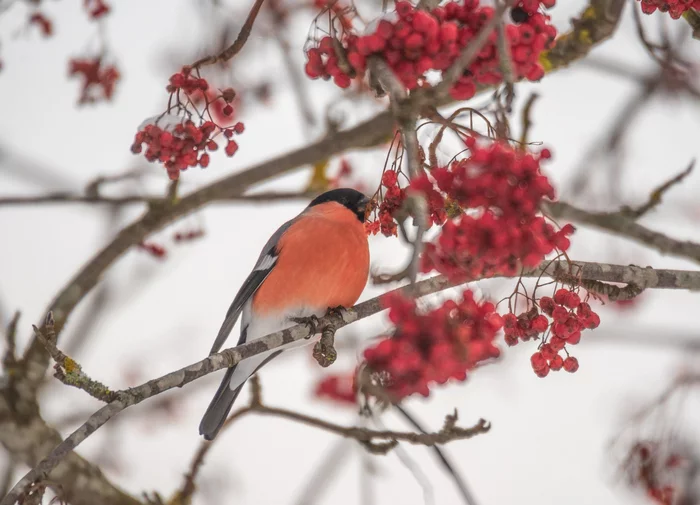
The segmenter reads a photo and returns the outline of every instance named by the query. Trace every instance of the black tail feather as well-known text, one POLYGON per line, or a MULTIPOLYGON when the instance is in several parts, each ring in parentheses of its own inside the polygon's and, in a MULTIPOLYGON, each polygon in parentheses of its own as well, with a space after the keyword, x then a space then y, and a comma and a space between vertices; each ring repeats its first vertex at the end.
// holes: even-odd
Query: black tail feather
POLYGON ((199 433, 204 436, 205 440, 213 440, 223 425, 233 405, 244 384, 233 390, 229 388, 229 382, 236 367, 232 367, 227 370, 214 397, 210 403, 203 417, 199 427, 199 433))

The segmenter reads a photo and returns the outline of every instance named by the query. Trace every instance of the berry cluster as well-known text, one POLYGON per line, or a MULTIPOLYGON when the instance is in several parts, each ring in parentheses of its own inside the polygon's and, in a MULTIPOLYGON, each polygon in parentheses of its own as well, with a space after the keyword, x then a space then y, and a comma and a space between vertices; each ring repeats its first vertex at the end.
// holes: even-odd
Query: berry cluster
POLYGON ((441 191, 464 208, 481 208, 495 210, 505 217, 530 218, 538 212, 540 203, 544 197, 554 200, 554 190, 548 179, 540 170, 540 160, 551 158, 550 150, 544 149, 538 154, 515 149, 505 142, 498 141, 485 145, 478 145, 473 137, 467 137, 466 144, 470 151, 469 157, 452 163, 449 167, 436 168, 430 173, 441 191))
POLYGON ((236 92, 231 88, 224 89, 220 95, 209 86, 206 90, 202 91, 199 89, 194 90, 190 95, 193 104, 198 107, 204 107, 211 116, 213 121, 217 124, 223 127, 233 126, 235 120, 234 105, 238 102, 236 92))
POLYGON ((641 487, 652 501, 658 505, 673 505, 677 502, 679 489, 672 485, 677 476, 673 476, 674 472, 688 463, 688 459, 676 452, 669 450, 668 444, 652 440, 643 440, 635 443, 631 448, 625 462, 625 469, 630 485, 641 487))
POLYGON ((572 225, 566 225, 558 232, 541 216, 526 220, 505 219, 489 211, 485 211, 477 216, 465 215, 455 221, 446 221, 435 243, 426 244, 422 260, 421 270, 425 273, 435 270, 454 280, 462 280, 481 277, 486 277, 496 274, 515 275, 521 266, 534 267, 541 263, 545 256, 556 248, 564 252, 570 245, 567 236, 574 232, 572 225))
MULTIPOLYGON (((156 124, 148 124, 136 134, 131 149, 134 154, 142 152, 142 144, 146 144, 147 148, 144 154, 145 158, 151 162, 157 161, 164 164, 170 178, 174 180, 178 179, 180 172, 190 167, 198 166, 205 168, 209 165, 210 157, 206 151, 214 151, 218 149, 218 144, 213 138, 218 130, 223 132, 226 137, 232 136, 236 128, 222 130, 209 120, 198 126, 189 119, 175 125, 172 132, 161 128, 156 124)), ((238 149, 238 145, 233 139, 229 138, 225 151, 228 156, 233 156, 238 149)))
POLYGON ((540 171, 540 160, 550 158, 550 153, 546 149, 537 155, 515 149, 502 141, 479 147, 471 136, 466 142, 471 152, 468 158, 452 162, 449 167, 433 169, 430 173, 434 185, 426 174, 411 182, 411 188, 423 192, 431 205, 431 209, 445 208, 445 202, 449 201, 464 209, 476 209, 476 213, 463 215, 457 220, 446 222, 435 243, 427 244, 423 258, 423 272, 436 270, 456 280, 500 273, 513 275, 522 266, 530 267, 538 265, 554 248, 564 252, 570 245, 568 237, 575 230, 570 224, 557 231, 537 212, 543 198, 554 198, 554 191, 548 180, 540 171))
POLYGON ((319 398, 326 399, 342 404, 349 405, 357 405, 357 398, 356 373, 348 374, 328 375, 321 380, 315 387, 314 395, 319 398))
POLYGON ((69 62, 69 76, 78 76, 82 78, 81 94, 79 100, 79 104, 94 103, 100 99, 109 100, 112 98, 116 83, 120 79, 120 74, 114 65, 104 65, 100 57, 89 59, 71 59, 69 62))
POLYGON ((214 103, 222 103, 221 114, 228 117, 234 113, 231 103, 237 94, 229 87, 211 101, 206 93, 211 93, 207 80, 192 75, 190 67, 183 67, 182 71, 171 76, 167 89, 171 94, 171 100, 176 96, 177 108, 186 114, 187 118, 171 115, 168 111, 144 126, 136 134, 131 149, 135 155, 143 151, 142 143, 147 145, 144 155, 149 162, 161 162, 165 167, 169 177, 173 180, 179 179, 179 172, 195 166, 208 167, 211 156, 205 151, 216 151, 219 146, 215 139, 220 133, 228 140, 225 149, 226 156, 232 156, 238 151, 238 143, 231 137, 244 131, 244 123, 238 122, 230 127, 223 127, 212 120, 202 120, 203 115, 196 111, 200 119, 197 124, 191 119, 193 115, 188 108, 197 96, 205 101, 205 112, 214 120, 209 107, 214 103), (188 99, 184 105, 180 100, 180 92, 187 94, 188 99), (161 121, 168 124, 160 125, 161 121))
MULTIPOLYGON (((427 85, 426 74, 430 71, 445 71, 456 61, 462 49, 470 43, 483 27, 496 13, 492 6, 482 5, 478 0, 452 1, 429 12, 417 8, 405 1, 397 1, 393 20, 381 19, 372 34, 359 36, 348 30, 343 33, 341 40, 325 37, 320 40, 317 46, 307 50, 306 74, 312 78, 332 79, 340 88, 348 88, 353 77, 365 75, 368 57, 377 56, 385 61, 408 90, 427 85)), ((541 1, 520 0, 512 10, 513 23, 505 26, 515 77, 538 81, 545 73, 538 60, 542 51, 551 46, 557 31, 549 22, 549 17, 539 11, 539 6, 550 7, 554 5, 554 0, 541 1)), ((450 91, 453 98, 463 100, 475 95, 478 84, 496 84, 502 82, 495 31, 471 64, 450 91)))
POLYGON ((700 10, 700 0, 637 0, 641 2, 641 9, 646 14, 653 14, 657 9, 662 12, 668 12, 673 19, 678 19, 687 11, 691 9, 700 10))
POLYGON ((511 313, 504 315, 504 330, 506 343, 510 346, 516 345, 519 341, 527 341, 545 333, 539 350, 532 355, 531 362, 534 371, 540 377, 546 377, 550 370, 557 371, 563 368, 573 374, 579 367, 577 359, 569 355, 565 349, 567 345, 577 345, 580 341, 582 331, 586 329, 596 329, 600 323, 600 319, 587 302, 582 300, 576 290, 561 288, 556 291, 553 298, 544 296, 538 301, 541 314, 536 306, 517 316, 511 313), (568 356, 563 359, 559 354, 563 350, 568 356))
POLYGON ((394 218, 394 214, 400 209, 406 197, 406 190, 399 187, 399 181, 397 172, 390 170, 386 170, 382 176, 382 185, 385 189, 383 197, 378 210, 378 218, 373 221, 369 221, 365 223, 365 227, 368 234, 376 235, 380 230, 383 235, 389 237, 397 235, 397 224, 394 218))
POLYGON ((428 396, 430 386, 434 384, 444 384, 448 379, 465 380, 468 372, 482 361, 499 356, 500 352, 494 344, 495 337, 503 322, 491 302, 477 302, 471 290, 465 290, 461 302, 448 301, 438 308, 426 313, 419 313, 414 300, 397 295, 386 296, 383 302, 389 309, 389 318, 396 327, 393 335, 382 340, 376 345, 365 350, 364 356, 370 369, 377 374, 388 378, 384 383, 387 392, 397 399, 416 393, 428 396))

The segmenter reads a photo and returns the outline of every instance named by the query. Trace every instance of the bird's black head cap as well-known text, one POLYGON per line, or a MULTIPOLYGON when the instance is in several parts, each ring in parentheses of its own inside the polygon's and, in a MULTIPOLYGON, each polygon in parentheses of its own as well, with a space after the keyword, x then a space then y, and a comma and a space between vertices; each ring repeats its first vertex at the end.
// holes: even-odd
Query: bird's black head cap
POLYGON ((341 204, 353 212, 361 222, 365 221, 366 212, 367 206, 370 200, 367 196, 360 192, 351 188, 338 188, 326 192, 318 196, 309 204, 309 208, 323 203, 332 202, 336 202, 341 204))

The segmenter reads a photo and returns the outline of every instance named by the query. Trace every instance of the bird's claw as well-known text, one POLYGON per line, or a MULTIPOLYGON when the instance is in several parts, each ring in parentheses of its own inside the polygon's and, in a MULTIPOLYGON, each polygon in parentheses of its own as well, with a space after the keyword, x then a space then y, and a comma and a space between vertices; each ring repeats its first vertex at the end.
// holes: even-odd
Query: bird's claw
POLYGON ((346 307, 341 306, 338 306, 334 307, 329 307, 327 310, 327 314, 333 316, 339 317, 340 319, 344 319, 344 315, 347 311, 346 307))
POLYGON ((288 318, 292 321, 298 324, 302 324, 306 325, 309 329, 309 335, 304 338, 308 339, 317 333, 319 321, 316 315, 312 315, 305 317, 294 317, 288 318))

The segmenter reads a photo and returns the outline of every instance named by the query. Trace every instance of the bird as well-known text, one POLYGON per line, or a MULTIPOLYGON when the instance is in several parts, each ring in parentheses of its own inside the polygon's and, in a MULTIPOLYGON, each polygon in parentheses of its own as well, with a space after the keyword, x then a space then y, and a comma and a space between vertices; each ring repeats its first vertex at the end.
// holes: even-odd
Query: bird
MULTIPOLYGON (((243 283, 230 306, 209 354, 218 352, 241 316, 240 336, 237 345, 245 344, 268 334, 288 328, 303 320, 310 321, 327 313, 328 309, 352 307, 364 290, 368 278, 370 259, 369 246, 364 226, 370 200, 366 195, 352 188, 337 188, 323 193, 313 199, 301 213, 278 228, 264 246, 252 271, 243 283)), ((246 359, 227 369, 220 385, 201 420, 198 432, 207 440, 213 440, 220 430, 245 382, 262 367, 285 350, 313 343, 317 338, 298 341, 246 359)))

